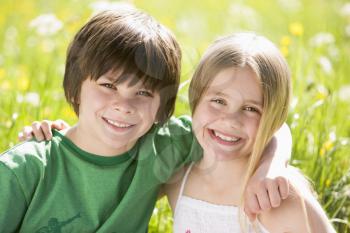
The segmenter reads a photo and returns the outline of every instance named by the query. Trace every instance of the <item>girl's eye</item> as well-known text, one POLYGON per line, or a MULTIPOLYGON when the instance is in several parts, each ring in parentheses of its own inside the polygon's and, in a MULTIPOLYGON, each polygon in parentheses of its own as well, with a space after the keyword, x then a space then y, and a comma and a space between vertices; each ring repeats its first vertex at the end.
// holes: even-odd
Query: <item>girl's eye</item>
POLYGON ((138 90, 137 95, 149 97, 153 97, 152 93, 149 91, 141 90, 143 91, 139 91, 138 90))
POLYGON ((110 83, 104 83, 100 84, 100 85, 109 89, 117 90, 115 89, 117 89, 116 86, 110 83))
POLYGON ((211 102, 216 103, 221 105, 225 105, 226 103, 223 99, 219 99, 215 98, 216 99, 212 99, 211 102))
POLYGON ((253 107, 244 107, 244 110, 251 112, 254 112, 259 113, 261 112, 257 109, 253 107))

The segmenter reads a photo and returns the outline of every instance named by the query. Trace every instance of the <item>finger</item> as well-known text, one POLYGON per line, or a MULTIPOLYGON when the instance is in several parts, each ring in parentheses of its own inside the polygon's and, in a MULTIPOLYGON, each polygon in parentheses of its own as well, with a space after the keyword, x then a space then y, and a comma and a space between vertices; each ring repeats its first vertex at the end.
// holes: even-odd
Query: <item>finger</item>
POLYGON ((44 138, 44 134, 42 130, 41 129, 41 123, 40 123, 36 121, 32 123, 32 127, 34 136, 35 137, 37 141, 43 141, 45 137, 44 138))
POLYGON ((281 199, 286 199, 289 195, 289 183, 287 178, 283 177, 277 177, 279 178, 275 178, 277 179, 278 187, 280 194, 280 196, 283 198, 281 199))
POLYGON ((22 131, 18 133, 18 140, 21 142, 26 140, 26 138, 23 132, 22 131))
POLYGON ((59 119, 59 120, 54 121, 52 124, 52 128, 59 130, 63 130, 64 129, 69 128, 68 122, 67 124, 65 121, 59 119))
POLYGON ((33 136, 33 131, 32 127, 28 126, 26 126, 24 127, 22 133, 23 131, 23 136, 25 139, 23 140, 27 140, 32 138, 33 136))
POLYGON ((58 120, 61 122, 62 128, 63 129, 71 127, 70 126, 68 123, 63 120, 58 120))
POLYGON ((272 181, 267 183, 268 195, 269 195, 270 205, 274 208, 280 206, 281 200, 280 191, 279 193, 278 185, 277 181, 272 181))
POLYGON ((246 214, 257 214, 261 212, 261 210, 257 197, 254 192, 247 191, 245 195, 244 209, 245 209, 249 212, 246 214))
POLYGON ((247 209, 244 208, 244 211, 246 215, 251 222, 254 222, 256 218, 257 215, 251 212, 247 209))
POLYGON ((42 121, 41 126, 41 131, 43 132, 45 139, 46 140, 50 140, 52 137, 51 126, 52 122, 47 120, 43 120, 45 121, 42 121))
POLYGON ((271 209, 271 206, 269 196, 266 188, 260 188, 262 189, 258 191, 256 195, 257 195, 258 202, 261 209, 263 211, 271 209))

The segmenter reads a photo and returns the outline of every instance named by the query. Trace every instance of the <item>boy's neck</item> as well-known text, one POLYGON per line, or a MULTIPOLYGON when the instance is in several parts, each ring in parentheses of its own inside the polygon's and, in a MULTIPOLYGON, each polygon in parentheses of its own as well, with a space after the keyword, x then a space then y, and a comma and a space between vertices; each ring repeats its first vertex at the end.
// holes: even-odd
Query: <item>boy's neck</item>
POLYGON ((86 135, 89 135, 89 132, 84 132, 84 129, 83 129, 77 125, 75 125, 66 131, 65 136, 71 140, 76 146, 83 150, 87 152, 98 156, 109 157, 114 156, 121 155, 128 151, 134 146, 136 142, 134 142, 119 148, 109 147, 104 143, 99 140, 94 138, 86 137, 86 135))

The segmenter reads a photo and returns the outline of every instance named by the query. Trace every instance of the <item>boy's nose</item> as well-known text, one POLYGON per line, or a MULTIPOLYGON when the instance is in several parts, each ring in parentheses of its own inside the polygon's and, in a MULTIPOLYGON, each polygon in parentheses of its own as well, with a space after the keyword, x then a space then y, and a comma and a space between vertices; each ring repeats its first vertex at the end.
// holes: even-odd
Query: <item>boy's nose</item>
POLYGON ((115 103, 114 108, 116 111, 126 114, 132 114, 134 112, 134 108, 133 107, 129 102, 130 101, 124 100, 122 100, 115 103))

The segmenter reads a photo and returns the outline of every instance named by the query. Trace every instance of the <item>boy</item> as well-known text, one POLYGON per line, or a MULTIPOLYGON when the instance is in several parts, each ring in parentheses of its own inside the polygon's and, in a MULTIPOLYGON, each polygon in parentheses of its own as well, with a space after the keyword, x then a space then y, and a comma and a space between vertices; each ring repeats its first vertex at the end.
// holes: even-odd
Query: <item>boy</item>
POLYGON ((171 33, 148 15, 132 9, 115 12, 102 12, 91 19, 77 34, 69 47, 63 84, 67 101, 72 105, 78 117, 78 123, 64 132, 54 131, 51 141, 41 142, 29 141, 12 148, 0 156, 0 208, 0 232, 130 232, 134 233, 145 232, 162 184, 168 180, 172 174, 185 164, 196 159, 200 149, 191 132, 191 124, 188 118, 173 119, 161 126, 173 114, 176 95, 179 83, 181 54, 179 46, 171 33))

